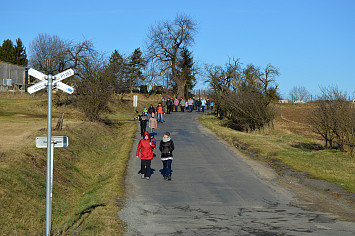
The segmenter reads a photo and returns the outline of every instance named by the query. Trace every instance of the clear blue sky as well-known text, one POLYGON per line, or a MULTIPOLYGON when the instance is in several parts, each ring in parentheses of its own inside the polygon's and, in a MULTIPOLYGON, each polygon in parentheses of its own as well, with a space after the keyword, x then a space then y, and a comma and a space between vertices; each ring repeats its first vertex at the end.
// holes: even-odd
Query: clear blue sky
POLYGON ((290 90, 295 86, 304 86, 314 95, 319 94, 319 86, 335 86, 353 96, 355 89, 355 0, 217 0, 182 0, 178 1, 160 0, 112 1, 100 0, 74 1, 70 0, 52 1, 2 1, 0 11, 0 41, 10 38, 13 42, 20 37, 27 49, 31 41, 40 33, 54 34, 65 40, 79 41, 85 38, 91 40, 97 48, 110 54, 115 49, 124 54, 130 54, 136 48, 143 47, 149 27, 161 20, 172 20, 179 13, 189 14, 198 24, 199 30, 193 50, 194 58, 201 64, 225 65, 229 57, 240 58, 245 65, 250 63, 264 67, 269 63, 279 68, 281 74, 277 81, 282 95, 286 98, 290 90))

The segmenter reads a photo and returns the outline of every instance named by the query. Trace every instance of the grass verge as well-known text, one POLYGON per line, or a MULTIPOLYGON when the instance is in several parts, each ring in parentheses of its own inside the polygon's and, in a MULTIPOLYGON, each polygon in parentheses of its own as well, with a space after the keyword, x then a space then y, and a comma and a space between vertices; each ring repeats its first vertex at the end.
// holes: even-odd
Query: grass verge
MULTIPOLYGON (((61 136, 65 135, 69 137, 69 147, 54 149, 54 173, 52 227, 54 234, 64 234, 99 235, 103 233, 107 235, 114 235, 121 234, 124 230, 123 225, 117 216, 120 206, 120 202, 124 195, 126 167, 136 128, 135 123, 117 123, 108 128, 105 124, 81 122, 65 126, 64 131, 52 133, 56 136, 61 136)), ((0 212, 1 217, 0 222, 2 234, 43 234, 45 227, 45 202, 46 188, 45 184, 46 174, 46 149, 37 149, 33 147, 27 147, 21 150, 16 151, 16 159, 12 159, 12 155, 3 154, 0 163, 0 179, 1 183, 0 194, 2 205, 0 212)))
MULTIPOLYGON (((120 209, 125 193, 125 179, 128 160, 136 132, 136 122, 122 122, 133 115, 127 100, 119 104, 109 115, 109 122, 101 123, 83 122, 78 111, 70 107, 53 108, 53 117, 60 114, 59 108, 67 112, 62 131, 53 131, 52 136, 69 136, 69 144, 68 148, 55 148, 54 153, 54 174, 52 224, 52 235, 121 235, 124 231, 124 224, 118 217, 117 213, 120 209), (122 110, 121 106, 128 107, 122 110)), ((34 144, 37 136, 46 136, 46 98, 29 96, 5 96, 1 94, 0 99, 0 136, 5 139, 12 138, 6 144, 7 149, 0 147, 0 235, 43 235, 45 230, 46 204, 46 149, 37 149, 34 144)), ((57 123, 53 118, 53 127, 57 123)))
POLYGON ((228 128, 228 121, 216 118, 211 112, 199 118, 200 122, 205 126, 232 145, 236 147, 254 158, 268 162, 271 166, 274 159, 280 160, 285 164, 296 170, 306 173, 312 177, 326 180, 337 184, 350 192, 355 193, 355 159, 350 158, 347 154, 339 151, 325 149, 315 140, 277 130, 269 130, 262 133, 255 133, 253 134, 241 132, 228 128))

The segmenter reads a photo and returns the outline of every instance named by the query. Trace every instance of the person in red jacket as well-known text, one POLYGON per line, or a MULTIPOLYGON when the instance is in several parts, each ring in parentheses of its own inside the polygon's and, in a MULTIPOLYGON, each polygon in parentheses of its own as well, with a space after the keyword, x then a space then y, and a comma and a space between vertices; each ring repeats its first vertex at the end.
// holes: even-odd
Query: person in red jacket
POLYGON ((153 158, 153 148, 155 148, 155 144, 152 140, 150 135, 148 131, 145 131, 143 135, 143 139, 140 140, 137 148, 136 157, 139 158, 139 154, 140 152, 141 164, 141 177, 142 179, 146 178, 148 181, 150 178, 150 171, 151 161, 153 158))

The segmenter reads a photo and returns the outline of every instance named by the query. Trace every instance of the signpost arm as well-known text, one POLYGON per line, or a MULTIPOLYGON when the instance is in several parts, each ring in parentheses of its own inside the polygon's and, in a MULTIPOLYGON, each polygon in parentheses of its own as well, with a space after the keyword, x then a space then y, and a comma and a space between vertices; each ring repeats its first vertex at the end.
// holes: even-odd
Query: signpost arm
POLYGON ((52 186, 51 185, 51 151, 52 147, 51 143, 52 115, 52 75, 48 74, 48 87, 47 91, 48 95, 47 120, 47 178, 46 199, 46 236, 50 235, 51 227, 51 214, 52 210, 51 193, 52 186))

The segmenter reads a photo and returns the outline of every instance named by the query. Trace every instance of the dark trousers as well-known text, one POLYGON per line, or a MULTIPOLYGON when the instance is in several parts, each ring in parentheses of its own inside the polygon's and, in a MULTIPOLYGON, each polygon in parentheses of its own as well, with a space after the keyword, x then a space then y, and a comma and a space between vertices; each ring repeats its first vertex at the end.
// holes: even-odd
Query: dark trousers
POLYGON ((178 106, 175 106, 175 112, 178 112, 178 106))
POLYGON ((140 125, 141 129, 141 135, 142 137, 145 131, 146 131, 147 123, 146 121, 141 121, 140 125))
POLYGON ((180 106, 181 110, 181 112, 184 112, 184 106, 180 106))
POLYGON ((163 175, 166 176, 171 175, 172 171, 171 168, 172 164, 172 160, 170 159, 168 160, 162 161, 163 163, 163 175))
POLYGON ((205 110, 205 106, 202 106, 202 112, 206 111, 205 110))
POLYGON ((147 160, 141 159, 141 174, 144 174, 146 178, 147 177, 150 177, 151 164, 151 160, 147 160))

